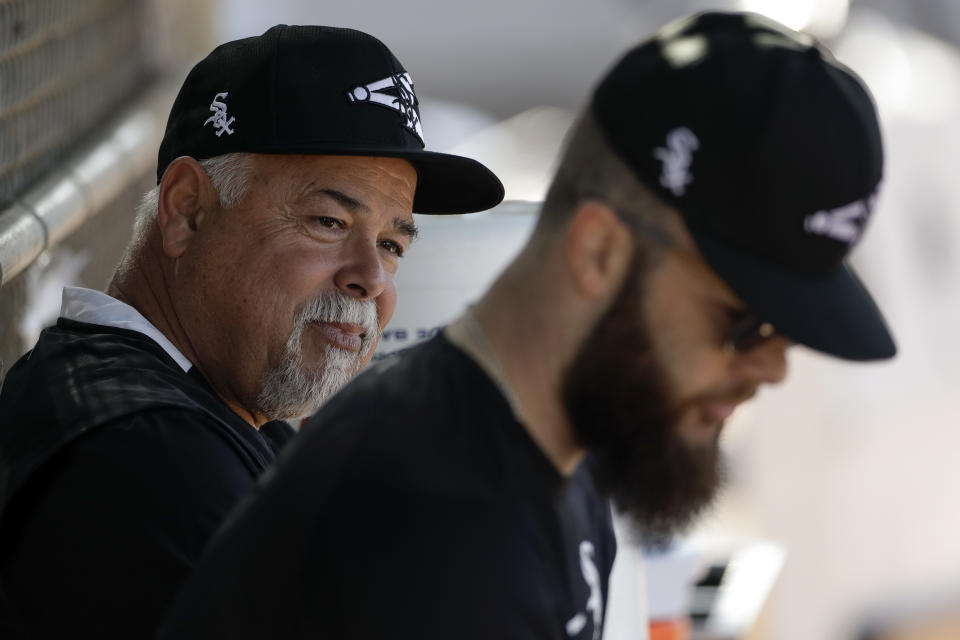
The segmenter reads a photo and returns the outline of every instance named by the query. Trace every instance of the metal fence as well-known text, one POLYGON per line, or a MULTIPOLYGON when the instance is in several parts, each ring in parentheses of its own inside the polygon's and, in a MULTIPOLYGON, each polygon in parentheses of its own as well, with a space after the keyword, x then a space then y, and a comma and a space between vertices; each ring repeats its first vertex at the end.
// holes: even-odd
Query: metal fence
POLYGON ((0 207, 11 202, 22 190, 57 164, 67 152, 75 148, 97 123, 111 116, 125 100, 136 93, 149 70, 142 39, 145 16, 145 0, 0 0, 0 207))

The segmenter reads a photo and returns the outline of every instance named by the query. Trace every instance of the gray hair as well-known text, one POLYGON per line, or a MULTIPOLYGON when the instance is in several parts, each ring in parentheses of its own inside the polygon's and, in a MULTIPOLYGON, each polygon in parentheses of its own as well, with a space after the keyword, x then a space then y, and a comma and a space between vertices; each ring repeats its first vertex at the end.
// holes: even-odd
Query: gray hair
POLYGON ((603 200, 623 215, 635 216, 654 228, 663 229, 668 217, 676 213, 648 187, 638 179, 634 171, 626 165, 609 143, 604 132, 599 127, 589 107, 578 119, 571 129, 556 173, 547 193, 536 231, 540 235, 547 236, 566 225, 581 202, 591 198, 603 200))
MULTIPOLYGON (((201 165, 209 177, 212 185, 219 195, 219 204, 224 207, 235 206, 244 198, 249 188, 253 169, 251 153, 230 153, 199 161, 201 165)), ((142 246, 149 231, 156 222, 160 189, 160 184, 145 193, 137 207, 131 247, 142 246)))

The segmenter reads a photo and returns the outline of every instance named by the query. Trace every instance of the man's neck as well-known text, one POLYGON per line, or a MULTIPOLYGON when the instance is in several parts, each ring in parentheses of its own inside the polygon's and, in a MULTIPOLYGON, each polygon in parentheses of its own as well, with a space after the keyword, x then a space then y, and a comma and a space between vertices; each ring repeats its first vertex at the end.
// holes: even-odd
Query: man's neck
POLYGON ((494 378, 502 376, 504 380, 495 380, 503 387, 520 421, 540 448, 562 475, 571 475, 582 460, 585 451, 575 440, 562 403, 562 389, 563 375, 568 359, 569 345, 564 344, 562 329, 550 318, 551 312, 534 293, 522 291, 523 279, 514 277, 508 270, 471 311, 478 327, 487 342, 489 354, 471 353, 494 378))
POLYGON ((131 265, 126 265, 114 275, 109 284, 106 293, 116 299, 133 307, 161 332, 195 367, 198 363, 198 359, 190 341, 183 330, 175 313, 161 274, 154 275, 154 270, 135 262, 131 265))
POLYGON ((107 294, 133 307, 161 332, 193 365, 225 404, 242 419, 258 430, 267 419, 254 414, 217 386, 217 380, 213 380, 204 370, 196 351, 180 322, 168 293, 168 289, 159 265, 154 269, 136 262, 127 264, 118 269, 108 286, 107 294))

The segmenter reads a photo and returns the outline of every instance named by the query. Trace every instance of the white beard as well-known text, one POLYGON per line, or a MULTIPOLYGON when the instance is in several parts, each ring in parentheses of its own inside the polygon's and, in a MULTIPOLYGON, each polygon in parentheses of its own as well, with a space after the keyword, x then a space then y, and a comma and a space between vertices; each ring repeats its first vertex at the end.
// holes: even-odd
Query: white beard
POLYGON ((375 303, 371 300, 357 300, 335 290, 306 303, 294 319, 294 327, 286 343, 281 363, 264 375, 257 398, 257 411, 271 419, 294 419, 310 415, 348 383, 360 370, 378 341, 380 334, 375 303), (325 345, 321 364, 314 369, 305 369, 302 354, 302 333, 310 322, 324 322, 356 324, 364 328, 360 350, 352 352, 329 344, 325 345))

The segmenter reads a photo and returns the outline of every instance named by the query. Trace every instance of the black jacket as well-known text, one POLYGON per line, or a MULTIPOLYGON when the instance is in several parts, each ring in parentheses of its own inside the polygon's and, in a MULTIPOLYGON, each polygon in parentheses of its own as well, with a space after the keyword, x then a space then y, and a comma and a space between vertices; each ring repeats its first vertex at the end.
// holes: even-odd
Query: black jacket
POLYGON ((186 374, 160 346, 138 332, 60 319, 55 327, 44 330, 35 348, 12 366, 0 391, 0 625, 2 637, 51 637, 95 631, 106 637, 148 637, 168 600, 190 570, 223 518, 254 483, 293 431, 284 423, 269 423, 257 431, 224 405, 194 368, 186 374))

